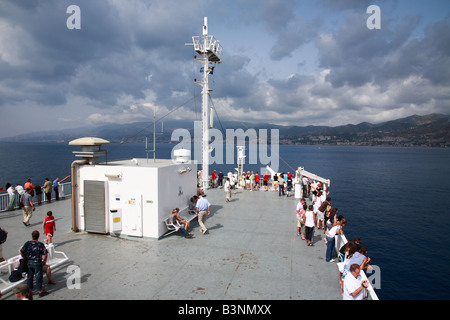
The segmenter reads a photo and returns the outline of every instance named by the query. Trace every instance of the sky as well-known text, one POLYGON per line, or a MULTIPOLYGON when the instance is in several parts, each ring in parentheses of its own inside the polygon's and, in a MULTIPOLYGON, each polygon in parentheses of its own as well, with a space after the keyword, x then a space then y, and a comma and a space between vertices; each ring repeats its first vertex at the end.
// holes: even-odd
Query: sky
POLYGON ((115 123, 150 122, 155 118, 201 120, 200 86, 193 79, 201 80, 200 63, 194 59, 192 36, 201 36, 204 17, 208 18, 209 34, 219 41, 223 48, 220 64, 215 65, 214 74, 209 77, 212 101, 219 121, 238 120, 244 123, 265 122, 283 125, 320 125, 333 126, 365 122, 378 123, 409 116, 436 113, 450 114, 450 0, 237 0, 233 1, 193 0, 0 0, 0 138, 34 132, 115 123), (367 10, 372 5, 379 7, 379 16, 367 10), (67 8, 74 4, 80 9, 79 16, 67 8), (368 28, 368 21, 373 24, 379 21, 379 28, 368 28))

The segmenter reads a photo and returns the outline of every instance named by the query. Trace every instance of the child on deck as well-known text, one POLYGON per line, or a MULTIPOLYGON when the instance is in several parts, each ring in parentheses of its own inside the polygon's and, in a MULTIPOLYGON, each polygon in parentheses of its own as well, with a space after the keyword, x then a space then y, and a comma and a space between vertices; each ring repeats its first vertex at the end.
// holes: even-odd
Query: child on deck
POLYGON ((48 211, 47 214, 47 218, 46 216, 43 222, 43 233, 48 237, 44 241, 49 244, 52 243, 52 238, 56 229, 55 219, 52 213, 52 211, 48 211))

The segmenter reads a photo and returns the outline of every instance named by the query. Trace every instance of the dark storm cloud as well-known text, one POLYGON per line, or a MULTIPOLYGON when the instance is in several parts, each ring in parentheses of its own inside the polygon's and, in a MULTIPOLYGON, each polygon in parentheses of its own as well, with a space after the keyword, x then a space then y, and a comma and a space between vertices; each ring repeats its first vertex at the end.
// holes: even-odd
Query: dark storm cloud
POLYGON ((402 53, 402 57, 406 58, 415 59, 411 61, 409 70, 412 73, 416 71, 421 73, 425 78, 430 80, 434 85, 445 85, 450 86, 450 19, 429 25, 425 30, 425 35, 423 39, 410 41, 405 47, 402 53))
POLYGON ((3 2, 0 18, 12 26, 10 35, 15 41, 17 65, 12 65, 0 59, 0 70, 9 77, 0 83, 10 93, 0 101, 17 102, 33 99, 37 102, 46 105, 60 105, 66 101, 65 95, 69 93, 90 99, 96 107, 110 108, 122 95, 129 95, 139 99, 145 98, 142 91, 153 88, 157 99, 164 100, 175 89, 182 90, 186 86, 175 80, 183 72, 172 67, 179 59, 187 59, 184 43, 190 41, 192 25, 187 14, 194 11, 173 7, 170 11, 171 1, 163 1, 150 4, 137 1, 112 2, 108 1, 14 1, 3 2), (66 26, 67 15, 66 8, 72 4, 77 4, 81 9, 81 30, 69 30, 66 26), (25 83, 25 90, 17 90, 16 83, 25 83), (150 73, 155 81, 151 84, 146 79, 150 73), (180 48, 166 47, 170 44, 179 43, 180 48), (158 85, 164 82, 171 84, 166 86, 158 85))
POLYGON ((296 3, 292 0, 281 1, 273 0, 266 1, 259 1, 259 5, 256 9, 256 11, 264 22, 269 31, 270 32, 276 34, 280 32, 280 30, 286 30, 290 22, 295 19, 295 15, 293 9, 296 3))
MULTIPOLYGON (((274 40, 269 56, 272 60, 282 62, 287 58, 294 57, 294 51, 313 41, 317 50, 317 64, 326 73, 304 76, 293 71, 289 77, 263 79, 248 73, 246 67, 249 63, 244 56, 240 56, 241 61, 247 62, 236 69, 237 73, 227 72, 225 64, 221 65, 221 71, 226 73, 227 85, 221 84, 222 96, 233 97, 231 104, 236 110, 267 112, 273 111, 278 113, 279 120, 286 119, 286 114, 320 124, 333 124, 340 121, 344 123, 362 121, 381 120, 423 112, 440 112, 447 113, 450 103, 448 86, 450 67, 449 54, 450 32, 447 20, 433 23, 426 27, 422 36, 418 29, 423 22, 420 10, 414 15, 407 15, 400 19, 389 14, 388 5, 382 6, 382 28, 378 30, 368 29, 366 22, 369 16, 366 10, 373 1, 356 1, 321 1, 323 12, 339 12, 337 16, 332 18, 328 15, 323 17, 306 19, 294 13, 295 2, 284 2, 276 16, 270 14, 276 5, 273 1, 255 4, 254 15, 260 17, 261 23, 274 40), (334 115, 334 122, 327 122, 331 115, 334 115), (336 23, 335 27, 330 27, 329 23, 336 23)), ((396 7, 396 3, 390 3, 389 8, 396 7)))
POLYGON ((222 63, 217 68, 219 69, 215 72, 220 75, 220 86, 217 87, 215 96, 218 98, 223 98, 231 96, 238 98, 247 97, 254 89, 255 83, 257 82, 257 78, 244 69, 248 65, 250 58, 240 55, 235 55, 233 56, 225 54, 222 63))
MULTIPOLYGON (((66 20, 69 16, 65 10, 70 3, 65 1, 6 1, 0 17, 7 21, 17 29, 11 31, 12 37, 17 36, 14 40, 17 47, 17 64, 11 66, 8 75, 8 81, 3 84, 11 88, 15 80, 22 81, 26 84, 24 90, 17 90, 14 101, 18 102, 32 98, 36 96, 36 102, 46 105, 57 105, 65 103, 64 94, 73 90, 80 92, 80 87, 73 87, 72 79, 77 73, 78 68, 104 57, 107 52, 120 44, 117 39, 124 39, 119 28, 115 27, 113 22, 103 17, 107 16, 97 14, 101 12, 111 14, 111 8, 107 6, 101 6, 102 1, 79 1, 83 6, 83 29, 75 31, 68 30, 66 26, 66 20), (89 26, 95 25, 95 29, 89 26)), ((87 90, 86 96, 93 97, 87 90)))
POLYGON ((449 81, 449 73, 448 68, 442 68, 449 65, 449 58, 450 26, 449 21, 442 21, 427 27, 423 38, 412 38, 412 33, 420 21, 419 17, 408 17, 398 23, 385 23, 382 29, 375 31, 367 29, 361 22, 364 18, 357 14, 351 14, 337 32, 323 36, 315 42, 319 50, 320 66, 331 70, 327 79, 336 87, 345 85, 358 86, 371 82, 381 87, 389 80, 400 80, 410 76, 419 76, 429 80, 435 84, 444 84, 449 81))
POLYGON ((317 35, 316 31, 320 23, 319 21, 309 22, 299 17, 295 21, 288 29, 278 35, 276 42, 272 48, 270 53, 270 57, 274 60, 280 60, 287 57, 291 57, 294 51, 298 48, 308 43, 314 39, 317 35))

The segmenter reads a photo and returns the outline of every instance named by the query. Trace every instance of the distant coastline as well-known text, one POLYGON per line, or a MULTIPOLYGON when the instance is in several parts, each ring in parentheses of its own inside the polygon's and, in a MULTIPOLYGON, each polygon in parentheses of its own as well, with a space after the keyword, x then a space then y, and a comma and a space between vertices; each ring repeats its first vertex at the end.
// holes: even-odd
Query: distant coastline
MULTIPOLYGON (((252 124, 246 123, 247 128, 243 128, 242 123, 234 121, 225 121, 216 129, 220 130, 241 128, 245 131, 249 129, 267 129, 270 135, 270 129, 279 129, 279 144, 284 145, 325 145, 399 147, 432 147, 445 148, 450 147, 450 115, 436 114, 421 116, 415 115, 408 117, 376 124, 366 122, 355 125, 350 124, 336 127, 318 126, 284 126, 265 123, 252 124)), ((64 143, 83 136, 95 136, 108 140, 113 143, 130 142, 144 142, 147 136, 150 141, 153 137, 153 121, 126 124, 111 124, 95 127, 87 127, 55 131, 38 132, 3 138, 0 141, 17 142, 51 142, 64 143)), ((173 121, 164 122, 164 132, 156 134, 156 143, 170 143, 173 130, 183 128, 193 132, 193 121, 173 121)))

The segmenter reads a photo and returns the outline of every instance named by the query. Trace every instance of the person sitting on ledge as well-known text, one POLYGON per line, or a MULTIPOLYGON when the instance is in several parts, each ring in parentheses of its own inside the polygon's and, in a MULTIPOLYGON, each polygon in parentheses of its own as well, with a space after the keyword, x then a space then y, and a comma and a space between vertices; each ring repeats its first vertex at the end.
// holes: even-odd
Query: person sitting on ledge
POLYGON ((180 224, 180 223, 177 216, 178 214, 178 212, 175 208, 172 212, 172 216, 168 219, 168 225, 170 225, 174 227, 176 231, 181 230, 184 234, 186 239, 187 238, 192 238, 192 234, 189 233, 186 229, 184 225, 180 224))
POLYGON ((177 208, 173 209, 177 212, 176 216, 179 223, 183 225, 184 225, 185 229, 188 231, 192 230, 191 229, 190 226, 190 221, 186 220, 181 218, 179 214, 179 208, 177 208))

